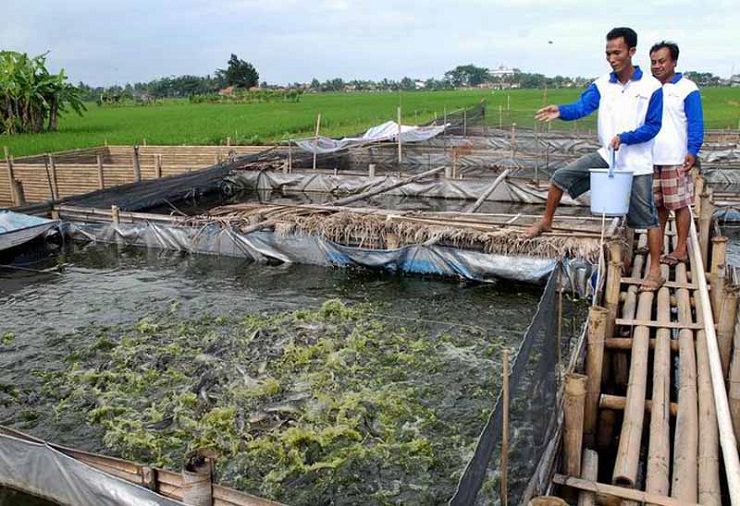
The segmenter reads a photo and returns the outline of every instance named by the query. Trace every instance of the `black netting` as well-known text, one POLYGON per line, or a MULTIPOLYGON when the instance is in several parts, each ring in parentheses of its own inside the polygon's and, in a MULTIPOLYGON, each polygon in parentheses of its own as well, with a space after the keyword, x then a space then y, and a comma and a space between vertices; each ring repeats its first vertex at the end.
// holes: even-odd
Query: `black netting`
MULTIPOLYGON (((523 339, 511 369, 510 380, 510 416, 508 498, 509 504, 516 504, 521 501, 555 432, 557 423, 557 308, 557 281, 562 266, 558 265, 549 278, 536 313, 523 339)), ((503 414, 501 394, 479 438, 478 444, 459 482, 457 491, 449 503, 453 505, 486 504, 499 504, 501 439, 503 414)))
POLYGON ((231 172, 254 163, 261 163, 266 167, 272 164, 282 165, 282 157, 274 151, 266 151, 258 154, 238 156, 220 164, 201 170, 155 179, 126 184, 92 192, 83 195, 70 197, 63 200, 63 204, 85 207, 103 208, 107 209, 114 205, 125 211, 134 211, 146 209, 191 197, 199 197, 213 191, 217 191, 224 177, 231 172))

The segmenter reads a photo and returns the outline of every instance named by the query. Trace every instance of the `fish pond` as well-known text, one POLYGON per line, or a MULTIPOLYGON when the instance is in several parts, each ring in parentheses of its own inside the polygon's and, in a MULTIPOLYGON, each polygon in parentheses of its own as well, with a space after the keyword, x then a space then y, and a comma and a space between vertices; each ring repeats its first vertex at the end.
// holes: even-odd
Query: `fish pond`
MULTIPOLYGON (((291 504, 442 504, 449 499, 499 393, 502 350, 515 350, 537 307, 542 288, 512 283, 478 284, 446 279, 425 279, 364 270, 341 270, 301 265, 263 265, 232 258, 187 255, 111 245, 73 243, 58 247, 44 246, 0 262, 16 266, 0 268, 0 423, 57 443, 178 470, 187 451, 203 446, 217 451, 217 479, 223 484, 291 504)), ((566 304, 564 341, 579 333, 582 308, 566 304)))

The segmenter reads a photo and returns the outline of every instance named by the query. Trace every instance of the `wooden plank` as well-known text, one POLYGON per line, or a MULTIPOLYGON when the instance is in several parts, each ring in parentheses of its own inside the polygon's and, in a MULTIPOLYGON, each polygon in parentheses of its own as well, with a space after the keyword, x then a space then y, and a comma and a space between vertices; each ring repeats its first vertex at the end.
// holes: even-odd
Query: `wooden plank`
POLYGON ((553 477, 553 483, 560 485, 577 489, 624 499, 663 506, 701 506, 695 503, 683 501, 655 494, 652 494, 641 491, 602 483, 556 473, 553 477))

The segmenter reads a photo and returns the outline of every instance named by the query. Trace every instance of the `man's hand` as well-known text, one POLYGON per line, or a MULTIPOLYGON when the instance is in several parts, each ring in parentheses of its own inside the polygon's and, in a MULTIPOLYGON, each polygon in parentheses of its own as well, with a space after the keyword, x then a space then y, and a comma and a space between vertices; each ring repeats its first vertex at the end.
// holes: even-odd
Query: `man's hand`
POLYGON ((621 139, 620 139, 619 135, 615 135, 611 141, 610 141, 609 145, 614 151, 618 151, 620 147, 621 143, 621 139))
POLYGON ((558 105, 549 105, 537 111, 535 118, 540 121, 544 121, 548 122, 560 117, 560 113, 558 105))
POLYGON ((688 153, 685 157, 685 158, 682 169, 681 169, 683 173, 687 173, 693 168, 696 163, 696 156, 690 153, 688 153))

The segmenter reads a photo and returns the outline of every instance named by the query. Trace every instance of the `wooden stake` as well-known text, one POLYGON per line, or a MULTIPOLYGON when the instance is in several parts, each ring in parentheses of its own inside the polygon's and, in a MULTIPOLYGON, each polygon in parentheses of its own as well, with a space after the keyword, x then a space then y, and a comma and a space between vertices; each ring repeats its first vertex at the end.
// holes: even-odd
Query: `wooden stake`
POLYGON ((503 108, 500 104, 499 107, 499 129, 502 129, 503 127, 502 114, 503 108))
POLYGON ((117 205, 112 205, 111 208, 111 218, 114 225, 118 225, 120 222, 120 209, 117 205))
POLYGON ((503 404, 502 423, 501 466, 500 473, 501 495, 501 505, 508 506, 508 462, 509 440, 509 350, 504 348, 502 362, 503 368, 502 377, 503 381, 502 386, 502 400, 503 404))
POLYGON ((141 182, 141 169, 139 157, 139 146, 134 144, 133 149, 132 161, 133 163, 133 172, 134 182, 141 182))
POLYGON ((14 175, 13 162, 10 156, 10 152, 8 147, 4 145, 4 153, 6 162, 8 183, 11 195, 11 200, 14 206, 18 205, 18 197, 16 193, 15 186, 15 180, 14 175))
POLYGON ((104 171, 103 166, 102 156, 97 153, 96 158, 98 177, 98 189, 104 189, 105 187, 104 171))
POLYGON ((565 418, 565 429, 563 438, 564 454, 564 468, 569 475, 580 476, 581 472, 581 461, 585 403, 588 381, 588 377, 580 374, 570 373, 566 376, 565 385, 564 412, 565 418))
POLYGON ((376 165, 374 164, 369 164, 368 167, 368 177, 371 177, 369 178, 375 177, 376 173, 376 165))
POLYGON ((161 178, 162 176, 162 155, 158 153, 155 157, 155 175, 157 179, 161 178))
POLYGON ((585 443, 592 446, 595 442, 598 415, 598 404, 601 391, 602 372, 604 352, 604 345, 607 320, 609 313, 608 309, 597 306, 591 306, 589 316, 587 340, 586 373, 588 378, 587 395, 585 402, 584 433, 585 443))
POLYGON ((313 162, 312 166, 313 170, 316 170, 317 156, 316 149, 318 149, 318 140, 319 136, 320 128, 321 113, 317 113, 317 117, 314 140, 314 145, 313 162))
POLYGON ((52 196, 53 200, 59 200, 59 192, 57 176, 56 167, 53 155, 49 153, 48 157, 49 167, 50 167, 52 190, 52 196))

